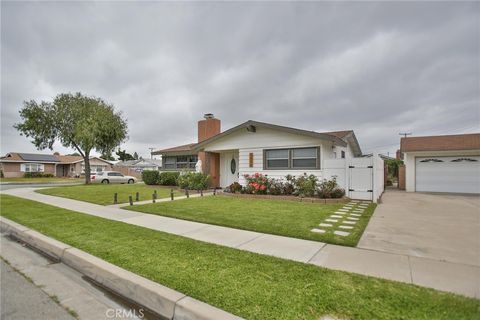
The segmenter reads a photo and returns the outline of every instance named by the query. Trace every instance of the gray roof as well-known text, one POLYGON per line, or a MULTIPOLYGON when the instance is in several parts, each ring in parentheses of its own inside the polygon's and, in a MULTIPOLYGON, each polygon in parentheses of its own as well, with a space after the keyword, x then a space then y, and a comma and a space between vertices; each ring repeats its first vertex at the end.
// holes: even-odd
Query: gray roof
POLYGON ((26 161, 45 162, 59 162, 58 158, 54 155, 44 154, 21 153, 18 153, 18 154, 22 159, 26 161))
POLYGON ((331 141, 341 146, 345 146, 347 145, 345 141, 338 137, 327 133, 320 133, 312 131, 305 130, 282 126, 261 122, 257 121, 249 120, 237 126, 216 135, 197 144, 194 148, 195 150, 199 151, 207 144, 217 140, 232 133, 245 128, 251 128, 255 131, 255 127, 263 127, 286 132, 297 134, 304 135, 329 141, 331 141))

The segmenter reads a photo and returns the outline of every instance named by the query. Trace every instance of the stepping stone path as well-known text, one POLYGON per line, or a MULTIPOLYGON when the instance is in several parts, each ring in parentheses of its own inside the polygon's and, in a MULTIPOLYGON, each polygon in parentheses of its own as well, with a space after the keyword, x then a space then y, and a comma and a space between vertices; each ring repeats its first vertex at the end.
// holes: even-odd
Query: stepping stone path
POLYGON ((352 230, 357 223, 361 219, 359 219, 368 207, 369 207, 370 203, 357 200, 352 200, 346 204, 328 217, 324 222, 330 222, 328 223, 320 223, 319 226, 326 228, 326 230, 322 229, 315 228, 310 231, 317 233, 325 233, 331 229, 335 235, 343 236, 344 237, 349 235, 351 233, 343 230, 352 230), (336 229, 344 229, 342 230, 334 230, 336 229), (334 225, 338 223, 335 227, 334 225))

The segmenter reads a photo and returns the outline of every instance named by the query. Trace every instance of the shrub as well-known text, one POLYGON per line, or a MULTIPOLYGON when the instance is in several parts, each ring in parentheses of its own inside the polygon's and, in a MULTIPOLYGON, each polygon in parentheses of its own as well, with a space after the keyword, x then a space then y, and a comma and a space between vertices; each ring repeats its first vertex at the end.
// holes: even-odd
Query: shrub
POLYGON ((341 188, 337 187, 333 190, 332 189, 331 195, 330 193, 332 199, 333 198, 341 198, 345 196, 345 190, 341 188))
POLYGON ((210 181, 210 176, 202 173, 192 172, 184 172, 178 176, 177 183, 178 181, 178 186, 183 189, 198 190, 203 190, 208 188, 210 181))
POLYGON ((307 175, 305 172, 304 174, 298 177, 293 177, 291 180, 295 188, 295 190, 294 194, 299 196, 302 197, 313 197, 315 194, 317 187, 318 178, 314 175, 313 174, 307 175))
POLYGON ((341 188, 339 188, 336 179, 336 177, 332 177, 330 180, 324 179, 319 185, 319 187, 317 191, 319 197, 322 198, 340 198, 344 196, 345 194, 345 190, 341 188))
POLYGON ((270 185, 271 181, 266 175, 263 175, 259 173, 256 173, 252 175, 245 174, 244 177, 245 178, 247 182, 246 191, 247 193, 256 194, 267 194, 267 191, 270 185))
POLYGON ((174 186, 178 185, 177 180, 179 178, 180 174, 180 172, 161 172, 159 176, 159 179, 158 184, 168 186, 174 186))
POLYGON ((284 184, 281 180, 275 179, 271 179, 269 182, 269 187, 268 185, 267 193, 273 195, 280 195, 284 193, 284 184))
POLYGON ((150 170, 144 170, 142 173, 142 179, 146 185, 154 185, 159 184, 159 180, 160 174, 158 171, 150 170))
POLYGON ((229 187, 228 185, 228 188, 229 192, 234 193, 241 192, 243 187, 237 182, 232 183, 229 187))
POLYGON ((285 177, 285 181, 286 180, 283 184, 283 194, 288 195, 292 195, 295 191, 295 186, 293 182, 294 177, 290 174, 285 177))
POLYGON ((24 178, 45 178, 54 177, 54 175, 50 173, 36 172, 25 172, 24 174, 24 178))

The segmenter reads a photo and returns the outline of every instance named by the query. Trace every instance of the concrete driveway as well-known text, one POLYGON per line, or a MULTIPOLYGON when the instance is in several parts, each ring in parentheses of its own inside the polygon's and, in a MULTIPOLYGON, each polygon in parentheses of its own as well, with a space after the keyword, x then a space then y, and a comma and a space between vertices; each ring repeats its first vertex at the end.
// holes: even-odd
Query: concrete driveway
POLYGON ((408 193, 401 191, 387 191, 382 198, 382 203, 377 208, 357 247, 392 253, 404 254, 409 256, 426 258, 474 266, 480 266, 480 196, 468 196, 440 194, 408 193))

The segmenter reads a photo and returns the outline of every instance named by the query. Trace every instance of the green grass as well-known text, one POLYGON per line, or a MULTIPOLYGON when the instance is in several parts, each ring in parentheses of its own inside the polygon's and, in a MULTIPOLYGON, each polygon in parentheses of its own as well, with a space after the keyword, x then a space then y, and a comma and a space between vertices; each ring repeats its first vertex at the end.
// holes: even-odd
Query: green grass
MULTIPOLYGON (((193 198, 171 202, 167 202, 135 206, 126 208, 130 210, 160 215, 194 221, 278 235, 293 237, 349 246, 356 246, 376 206, 375 204, 370 204, 348 237, 333 235, 333 228, 324 228, 328 231, 323 234, 311 232, 311 228, 319 228, 319 223, 321 223, 338 209, 344 206, 344 204, 324 204, 275 200, 237 198, 222 196, 210 197, 193 198)), ((333 223, 334 228, 342 222, 333 223)))
POLYGON ((326 269, 315 266, 219 246, 102 218, 87 215, 11 196, 1 195, 0 211, 3 216, 154 281, 205 302, 247 319, 317 319, 326 314, 348 319, 478 319, 480 312, 480 301, 456 295, 396 282, 326 269))
POLYGON ((3 183, 16 183, 29 184, 50 183, 83 183, 85 179, 65 178, 60 178, 54 177, 52 178, 0 178, 0 182, 3 183))
MULTIPOLYGON (((151 186, 140 183, 136 183, 134 184, 110 184, 106 185, 102 184, 95 184, 74 186, 70 186, 51 188, 36 190, 36 192, 47 195, 62 197, 103 205, 109 205, 113 204, 114 194, 118 192, 118 203, 127 203, 131 195, 134 201, 135 201, 136 192, 139 192, 139 201, 151 200, 154 190, 157 190, 158 198, 165 198, 170 197, 170 187, 156 186, 151 186)), ((175 191, 175 196, 184 195, 176 191, 175 191)))

